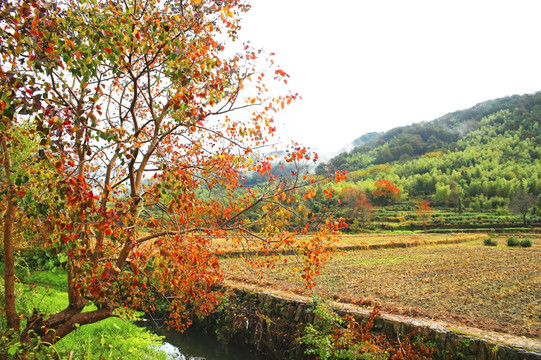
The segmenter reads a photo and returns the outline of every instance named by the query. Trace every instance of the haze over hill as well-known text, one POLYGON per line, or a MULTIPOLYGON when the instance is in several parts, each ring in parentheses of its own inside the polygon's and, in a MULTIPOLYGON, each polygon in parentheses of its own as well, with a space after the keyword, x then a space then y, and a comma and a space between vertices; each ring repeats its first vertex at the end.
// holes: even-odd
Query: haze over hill
POLYGON ((538 15, 541 11, 541 2, 532 0, 509 1, 463 0, 448 2, 420 0, 416 1, 358 1, 350 0, 327 6, 307 0, 276 0, 272 1, 255 1, 243 20, 241 35, 254 44, 276 54, 275 60, 291 77, 288 81, 292 92, 298 92, 302 99, 276 116, 278 130, 285 144, 291 138, 312 147, 322 156, 328 154, 336 155, 336 151, 366 132, 385 131, 394 127, 434 119, 452 111, 465 109, 485 100, 518 94, 532 93, 541 89, 541 48, 531 44, 537 44, 541 26, 538 15))

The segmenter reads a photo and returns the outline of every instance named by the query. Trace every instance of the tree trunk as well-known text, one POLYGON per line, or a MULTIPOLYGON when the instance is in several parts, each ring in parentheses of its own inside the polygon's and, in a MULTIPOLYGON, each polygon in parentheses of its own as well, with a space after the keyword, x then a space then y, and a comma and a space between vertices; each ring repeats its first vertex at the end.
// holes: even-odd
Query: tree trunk
POLYGON ((90 312, 82 312, 87 302, 83 300, 76 304, 71 304, 65 309, 57 313, 46 319, 44 318, 44 314, 39 314, 35 308, 33 314, 29 319, 26 328, 21 337, 21 342, 29 342, 32 337, 39 337, 42 343, 46 345, 53 345, 61 339, 79 327, 85 325, 95 323, 110 317, 115 317, 114 312, 114 307, 107 302, 98 309, 90 312))
POLYGON ((6 212, 4 216, 4 252, 5 272, 4 276, 5 282, 5 308, 7 320, 7 326, 17 332, 19 331, 19 318, 16 311, 15 304, 15 294, 14 289, 15 285, 14 262, 14 256, 13 231, 14 219, 16 211, 16 206, 13 200, 9 199, 6 212))
POLYGON ((7 208, 4 217, 3 239, 4 243, 4 254, 5 272, 4 276, 5 282, 5 308, 7 320, 7 326, 18 333, 20 324, 15 305, 15 294, 14 289, 15 285, 14 262, 14 249, 13 230, 17 208, 16 201, 12 198, 15 194, 15 187, 9 176, 11 173, 11 159, 6 140, 2 140, 1 147, 3 154, 3 158, 6 181, 8 183, 7 208))

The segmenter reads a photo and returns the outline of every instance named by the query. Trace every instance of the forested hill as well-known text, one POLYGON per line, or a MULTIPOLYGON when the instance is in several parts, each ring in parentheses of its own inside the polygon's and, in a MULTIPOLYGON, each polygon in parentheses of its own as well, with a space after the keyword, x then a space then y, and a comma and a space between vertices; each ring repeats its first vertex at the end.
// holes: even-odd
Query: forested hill
POLYGON ((352 151, 338 155, 325 164, 320 164, 316 171, 322 172, 329 168, 350 171, 349 185, 353 184, 362 191, 370 192, 370 183, 383 178, 391 180, 399 186, 406 198, 425 197, 450 206, 459 197, 491 207, 508 204, 511 194, 521 189, 536 195, 541 191, 541 169, 540 165, 541 151, 541 92, 531 95, 513 96, 484 102, 466 110, 453 112, 435 120, 392 129, 383 133, 370 133, 359 138, 353 143, 357 145, 352 151))
POLYGON ((341 153, 326 164, 319 164, 320 171, 331 165, 333 169, 354 170, 365 168, 371 165, 390 163, 398 161, 403 162, 418 158, 426 153, 440 151, 452 151, 456 149, 458 140, 476 130, 492 128, 495 132, 491 135, 504 135, 510 131, 517 131, 522 125, 522 131, 519 135, 526 138, 535 138, 539 146, 539 128, 537 124, 541 121, 541 92, 531 95, 519 95, 483 102, 469 109, 454 112, 432 121, 419 123, 408 126, 394 128, 384 133, 369 133, 362 136, 353 142, 356 147, 349 152, 341 153), (501 112, 506 111, 505 118, 500 117, 505 123, 497 126, 481 121, 487 117, 501 112))

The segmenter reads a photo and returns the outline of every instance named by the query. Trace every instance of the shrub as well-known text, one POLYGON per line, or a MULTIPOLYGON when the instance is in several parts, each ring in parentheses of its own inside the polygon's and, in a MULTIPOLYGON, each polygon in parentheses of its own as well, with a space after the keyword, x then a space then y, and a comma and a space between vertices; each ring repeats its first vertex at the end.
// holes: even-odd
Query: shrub
POLYGON ((374 324, 375 317, 380 314, 375 307, 366 324, 362 327, 352 316, 346 315, 342 318, 324 304, 318 304, 314 312, 316 316, 313 324, 308 324, 304 330, 304 335, 298 340, 306 346, 305 354, 314 355, 320 360, 341 359, 374 360, 395 359, 408 359, 427 360, 433 358, 434 349, 427 346, 422 337, 416 337, 414 331, 397 343, 391 342, 384 336, 372 336, 371 329, 374 324))
POLYGON ((484 239, 483 243, 485 244, 483 245, 490 246, 496 246, 498 245, 497 241, 493 240, 495 239, 489 238, 485 238, 487 239, 484 239))
POLYGON ((519 246, 520 242, 516 237, 515 237, 512 236, 507 239, 507 246, 508 246, 512 247, 519 246))
POLYGON ((532 240, 528 238, 525 238, 520 241, 520 246, 525 248, 530 247, 532 247, 532 240))

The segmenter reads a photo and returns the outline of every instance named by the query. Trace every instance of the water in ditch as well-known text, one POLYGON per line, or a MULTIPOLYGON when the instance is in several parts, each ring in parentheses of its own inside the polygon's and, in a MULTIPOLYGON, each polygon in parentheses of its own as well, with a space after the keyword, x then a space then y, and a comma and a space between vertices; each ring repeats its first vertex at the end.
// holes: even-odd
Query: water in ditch
POLYGON ((223 345, 218 341, 216 337, 205 333, 192 327, 187 330, 183 333, 155 326, 150 322, 139 323, 153 332, 165 337, 162 345, 160 349, 168 354, 169 358, 173 360, 270 360, 270 359, 252 351, 245 346, 234 344, 223 345))

